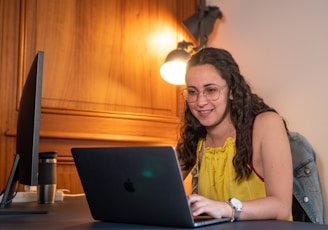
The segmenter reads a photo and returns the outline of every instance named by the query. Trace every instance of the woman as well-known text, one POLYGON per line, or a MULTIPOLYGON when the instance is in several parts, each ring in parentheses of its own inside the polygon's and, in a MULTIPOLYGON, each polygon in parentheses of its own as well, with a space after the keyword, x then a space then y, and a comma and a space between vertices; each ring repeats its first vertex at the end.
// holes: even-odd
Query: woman
POLYGON ((218 218, 231 217, 232 222, 236 219, 268 219, 291 220, 292 190, 292 164, 290 147, 288 139, 288 132, 285 122, 275 110, 264 103, 260 97, 253 93, 240 72, 237 64, 229 52, 222 49, 212 48, 204 48, 191 57, 187 65, 186 78, 186 89, 182 92, 186 102, 184 123, 181 130, 181 137, 177 146, 177 150, 184 179, 191 171, 193 179, 193 194, 189 196, 190 205, 194 216, 205 214, 218 218))

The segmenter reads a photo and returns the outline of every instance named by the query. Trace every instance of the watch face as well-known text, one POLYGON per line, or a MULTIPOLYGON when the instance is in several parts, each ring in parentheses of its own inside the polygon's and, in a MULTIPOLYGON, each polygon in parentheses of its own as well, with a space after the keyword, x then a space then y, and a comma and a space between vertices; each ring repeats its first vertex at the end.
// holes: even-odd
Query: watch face
POLYGON ((235 198, 231 198, 231 200, 230 201, 233 206, 237 209, 242 209, 243 206, 242 205, 241 201, 239 201, 239 200, 235 198))

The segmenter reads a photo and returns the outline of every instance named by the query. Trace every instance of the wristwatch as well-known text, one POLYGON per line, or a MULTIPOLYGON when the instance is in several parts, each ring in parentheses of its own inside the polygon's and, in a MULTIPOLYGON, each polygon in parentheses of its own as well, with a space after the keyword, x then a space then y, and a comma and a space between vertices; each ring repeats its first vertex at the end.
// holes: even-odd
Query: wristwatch
POLYGON ((243 206, 241 201, 235 198, 230 198, 227 202, 231 207, 233 211, 232 217, 231 218, 231 222, 233 222, 238 219, 241 212, 242 212, 243 206))

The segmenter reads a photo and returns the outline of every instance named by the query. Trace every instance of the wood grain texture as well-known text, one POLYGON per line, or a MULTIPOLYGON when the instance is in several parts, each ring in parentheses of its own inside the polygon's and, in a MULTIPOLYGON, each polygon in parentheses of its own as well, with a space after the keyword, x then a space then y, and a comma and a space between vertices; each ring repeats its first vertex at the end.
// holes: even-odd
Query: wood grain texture
POLYGON ((1 106, 0 121, 0 146, 0 187, 4 186, 9 173, 15 151, 15 132, 18 104, 27 73, 37 51, 42 50, 45 54, 43 77, 43 84, 40 151, 58 151, 58 188, 68 188, 74 193, 81 193, 81 187, 70 151, 71 147, 135 145, 175 145, 179 132, 180 119, 184 104, 180 94, 182 88, 168 84, 160 77, 159 69, 167 54, 182 40, 191 40, 191 37, 181 24, 182 20, 195 13, 197 0, 61 0, 0 0, 0 46, 1 50, 0 67, 1 106))
POLYGON ((162 1, 143 1, 99 0, 95 1, 85 0, 55 0, 45 1, 39 0, 35 10, 37 16, 35 25, 34 20, 29 21, 32 10, 27 11, 26 31, 35 31, 33 40, 27 35, 27 45, 37 40, 35 50, 43 50, 45 54, 43 102, 44 107, 62 109, 86 111, 119 112, 137 113, 176 116, 176 91, 174 86, 167 84, 160 78, 159 69, 163 59, 163 54, 160 50, 158 41, 149 39, 153 31, 159 31, 165 24, 166 18, 160 9, 162 1))

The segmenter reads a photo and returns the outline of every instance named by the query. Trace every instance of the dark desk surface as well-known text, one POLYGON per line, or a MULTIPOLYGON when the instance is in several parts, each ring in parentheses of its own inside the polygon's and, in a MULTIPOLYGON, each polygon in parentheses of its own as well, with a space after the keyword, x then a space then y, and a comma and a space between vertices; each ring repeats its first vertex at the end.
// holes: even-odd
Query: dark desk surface
MULTIPOLYGON (((85 199, 78 198, 65 198, 64 202, 59 202, 49 205, 25 204, 25 208, 29 209, 33 209, 35 208, 48 210, 47 214, 12 215, 0 215, 0 229, 34 229, 126 229, 186 229, 184 228, 177 228, 158 226, 133 225, 113 223, 106 223, 93 220, 88 208, 87 203, 85 199)), ((269 220, 267 221, 239 221, 232 223, 224 223, 198 228, 204 230, 244 230, 248 229, 283 230, 328 230, 328 225, 320 225, 308 223, 269 220)), ((18 205, 13 204, 11 208, 22 208, 18 205)))

